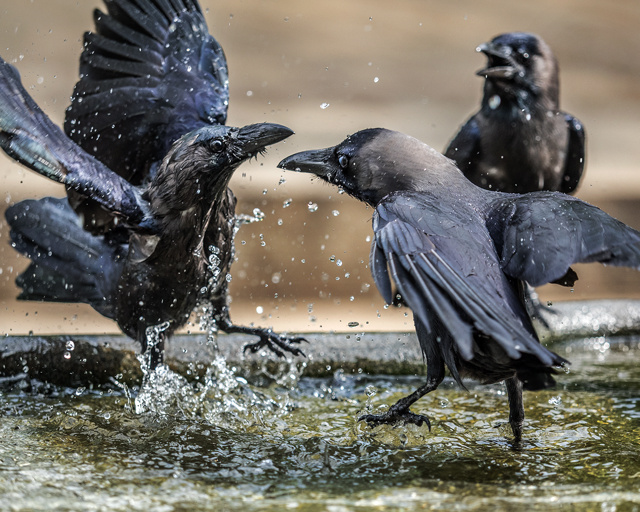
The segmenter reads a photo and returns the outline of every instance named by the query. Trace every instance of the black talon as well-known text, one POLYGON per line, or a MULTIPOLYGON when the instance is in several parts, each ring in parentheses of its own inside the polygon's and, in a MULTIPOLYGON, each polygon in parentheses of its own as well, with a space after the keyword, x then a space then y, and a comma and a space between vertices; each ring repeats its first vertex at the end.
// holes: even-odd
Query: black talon
POLYGON ((429 419, 425 416, 415 414, 408 410, 394 410, 392 407, 388 412, 380 415, 367 414, 358 418, 358 421, 366 421, 372 428, 384 424, 400 424, 405 425, 411 423, 419 427, 425 422, 428 427, 429 431, 431 431, 431 424, 429 419))
POLYGON ((309 342, 303 337, 289 337, 275 333, 269 328, 249 327, 234 325, 228 317, 228 311, 226 308, 220 317, 216 319, 219 329, 227 333, 240 333, 259 337, 258 341, 245 345, 242 352, 250 351, 254 353, 265 347, 275 354, 279 357, 284 358, 285 356, 284 352, 288 352, 295 356, 301 356, 306 357, 304 353, 298 348, 291 346, 291 343, 299 343, 302 341, 309 342))
POLYGON ((262 348, 266 347, 279 357, 285 358, 283 350, 290 353, 295 356, 301 356, 306 357, 304 353, 299 349, 290 345, 292 343, 300 343, 300 341, 307 341, 306 339, 301 337, 291 338, 270 333, 265 334, 264 333, 254 333, 260 336, 260 340, 256 342, 245 345, 243 349, 245 353, 248 349, 253 353, 258 352, 262 348))

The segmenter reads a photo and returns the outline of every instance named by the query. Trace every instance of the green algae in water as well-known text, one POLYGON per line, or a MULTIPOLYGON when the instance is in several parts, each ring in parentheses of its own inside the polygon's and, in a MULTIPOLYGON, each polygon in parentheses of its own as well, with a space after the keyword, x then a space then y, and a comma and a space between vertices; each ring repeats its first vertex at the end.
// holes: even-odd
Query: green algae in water
POLYGON ((0 394, 3 419, 0 428, 0 508, 14 510, 262 510, 341 511, 450 509, 463 510, 640 510, 640 351, 637 340, 610 341, 599 338, 562 346, 574 364, 569 374, 559 374, 557 390, 525 394, 526 414, 525 441, 520 447, 511 444, 506 398, 502 386, 469 386, 469 393, 447 381, 433 394, 422 399, 413 410, 431 417, 433 430, 412 426, 372 430, 355 419, 366 410, 380 411, 421 383, 421 378, 345 374, 339 371, 327 379, 302 378, 294 389, 275 385, 260 388, 244 383, 236 388, 236 402, 254 393, 263 405, 246 411, 215 411, 213 406, 196 410, 176 409, 165 415, 135 415, 131 401, 122 391, 49 389, 49 394, 16 390, 0 394))

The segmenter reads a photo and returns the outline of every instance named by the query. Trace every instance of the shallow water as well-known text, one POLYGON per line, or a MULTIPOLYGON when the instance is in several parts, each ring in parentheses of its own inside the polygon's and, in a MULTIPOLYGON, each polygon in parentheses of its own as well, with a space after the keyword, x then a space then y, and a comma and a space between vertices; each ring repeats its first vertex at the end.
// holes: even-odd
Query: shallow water
POLYGON ((552 391, 525 393, 525 440, 519 447, 511 444, 506 398, 502 386, 470 386, 466 392, 447 379, 437 392, 420 400, 413 411, 431 416, 433 431, 413 426, 372 430, 355 420, 364 410, 380 411, 421 383, 421 378, 336 374, 331 378, 310 380, 285 367, 278 383, 260 377, 252 385, 241 379, 222 394, 215 384, 218 373, 195 391, 184 392, 160 414, 135 414, 135 390, 118 388, 97 390, 52 388, 35 383, 0 392, 0 507, 4 510, 264 510, 341 511, 449 509, 462 510, 640 510, 640 343, 639 339, 609 340, 598 338, 555 347, 574 362, 569 374, 558 374, 559 387, 552 391))

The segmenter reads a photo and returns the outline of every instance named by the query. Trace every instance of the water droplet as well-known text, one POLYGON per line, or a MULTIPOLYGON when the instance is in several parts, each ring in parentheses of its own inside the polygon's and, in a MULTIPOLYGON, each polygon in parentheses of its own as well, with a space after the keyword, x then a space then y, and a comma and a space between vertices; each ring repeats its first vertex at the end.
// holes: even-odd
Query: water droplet
POLYGON ((286 179, 284 177, 280 177, 278 184, 278 185, 282 185, 282 184, 286 183, 286 179))
POLYGON ((348 323, 348 327, 353 328, 354 328, 360 325, 359 322, 355 321, 352 321, 348 323))
POLYGON ((68 351, 73 351, 75 347, 75 343, 71 340, 67 341, 65 346, 68 351))
POLYGON ((257 308, 256 306, 256 312, 257 314, 261 314, 265 311, 264 310, 262 306, 258 306, 257 308))
POLYGON ((329 103, 323 102, 320 106, 321 109, 325 109, 329 107, 330 105, 329 103))
POLYGON ((331 255, 329 259, 329 261, 334 262, 335 262, 336 258, 335 255, 331 255))
POLYGON ((287 198, 283 203, 283 208, 286 208, 290 206, 292 202, 292 198, 287 198))
POLYGON ((254 93, 250 90, 248 90, 246 94, 249 97, 251 97, 253 94, 254 93))
POLYGON ((70 359, 71 357, 71 356, 70 352, 65 352, 63 355, 64 358, 66 359, 70 359))
POLYGON ((370 398, 376 395, 377 391, 375 387, 376 386, 370 385, 368 386, 367 386, 365 390, 365 394, 370 398))
POLYGON ((310 212, 314 212, 317 211, 318 207, 318 206, 316 203, 310 202, 308 204, 308 209, 310 212))
POLYGON ((355 297, 354 296, 350 296, 350 301, 354 301, 355 297))
POLYGON ((489 100, 489 107, 494 110, 498 108, 501 103, 501 99, 499 95, 493 95, 489 100))
POLYGON ((557 397, 553 397, 548 400, 548 403, 553 406, 559 406, 562 404, 562 400, 561 396, 555 396, 557 397))
POLYGON ((227 282, 231 282, 232 281, 232 277, 230 273, 229 275, 228 272, 225 277, 225 279, 227 282))
POLYGON ((255 218, 257 221, 261 221, 265 218, 265 214, 258 208, 254 208, 253 210, 253 214, 255 218))
POLYGON ((282 219, 278 219, 277 224, 279 225, 283 225, 283 221, 282 219))
POLYGON ((81 386, 76 389, 75 394, 78 396, 82 395, 86 388, 81 386))
POLYGON ((337 216, 335 217, 339 216, 340 212, 337 210, 333 210, 332 212, 333 216, 337 216))
POLYGON ((342 266, 343 263, 342 262, 339 258, 336 262, 337 267, 338 266, 342 266))
POLYGON ((379 81, 379 77, 375 77, 374 79, 374 83, 380 82, 379 81))
POLYGON ((547 306, 549 307, 553 306, 553 302, 549 300, 548 302, 547 300, 547 306))

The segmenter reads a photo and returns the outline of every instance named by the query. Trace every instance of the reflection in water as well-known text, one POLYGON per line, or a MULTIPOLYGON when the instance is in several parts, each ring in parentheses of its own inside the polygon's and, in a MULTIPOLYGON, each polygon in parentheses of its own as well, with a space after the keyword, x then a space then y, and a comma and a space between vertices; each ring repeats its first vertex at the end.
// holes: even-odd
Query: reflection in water
POLYGON ((0 394, 0 496, 17 509, 45 509, 164 510, 204 509, 233 510, 416 510, 420 509, 495 510, 569 509, 576 510, 630 510, 640 505, 640 348, 637 340, 612 341, 593 339, 554 348, 571 353, 572 373, 558 375, 559 385, 555 390, 524 394, 528 414, 522 446, 511 445, 505 394, 501 386, 469 386, 469 393, 446 381, 437 392, 420 400, 414 412, 431 415, 433 431, 413 426, 371 429, 354 421, 365 409, 379 412, 416 386, 420 379, 338 372, 328 379, 301 378, 293 387, 299 377, 296 367, 284 365, 279 375, 259 375, 250 383, 234 376, 231 368, 212 366, 203 382, 190 385, 163 369, 158 376, 183 391, 169 403, 155 402, 155 412, 134 415, 122 390, 52 389, 32 383, 29 392, 17 388, 0 394))

